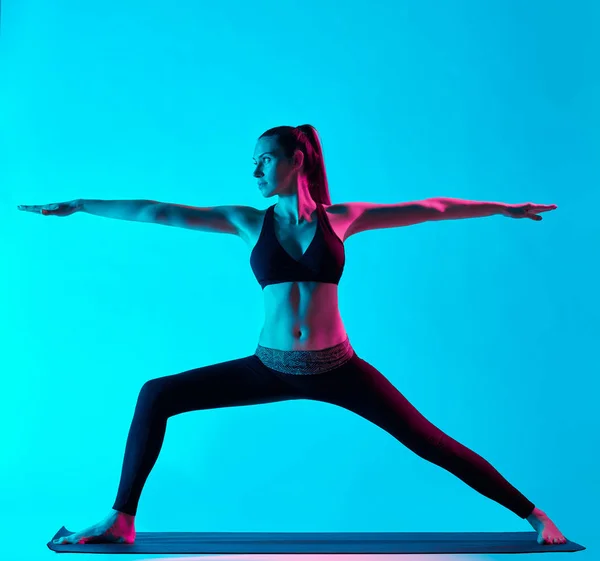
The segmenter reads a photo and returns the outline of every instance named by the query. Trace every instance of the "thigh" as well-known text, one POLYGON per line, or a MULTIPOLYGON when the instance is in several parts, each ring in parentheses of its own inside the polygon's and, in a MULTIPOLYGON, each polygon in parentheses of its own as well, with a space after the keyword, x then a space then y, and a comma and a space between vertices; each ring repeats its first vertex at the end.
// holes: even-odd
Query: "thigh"
POLYGON ((311 398, 337 405, 353 412, 382 428, 416 453, 421 454, 432 445, 439 446, 448 438, 443 432, 418 411, 400 391, 378 370, 366 361, 360 358, 355 354, 352 359, 329 377, 324 375, 313 389, 311 398))
POLYGON ((174 374, 149 380, 142 388, 138 402, 159 409, 164 414, 171 416, 186 412, 197 410, 268 403, 299 398, 296 392, 275 376, 253 355, 245 357, 205 366, 174 374))

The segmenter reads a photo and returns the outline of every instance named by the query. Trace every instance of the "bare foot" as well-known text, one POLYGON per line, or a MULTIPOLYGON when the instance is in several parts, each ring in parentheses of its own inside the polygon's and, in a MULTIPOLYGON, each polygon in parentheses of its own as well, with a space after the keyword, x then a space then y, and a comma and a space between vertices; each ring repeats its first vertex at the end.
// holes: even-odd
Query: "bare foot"
POLYGON ((112 511, 104 520, 76 533, 53 540, 53 543, 58 545, 71 544, 123 543, 128 544, 134 544, 136 532, 134 523, 135 517, 130 515, 113 509, 112 511))
POLYGON ((535 508, 531 515, 526 519, 538 533, 537 543, 547 545, 562 544, 567 542, 567 540, 545 513, 539 509, 535 508))

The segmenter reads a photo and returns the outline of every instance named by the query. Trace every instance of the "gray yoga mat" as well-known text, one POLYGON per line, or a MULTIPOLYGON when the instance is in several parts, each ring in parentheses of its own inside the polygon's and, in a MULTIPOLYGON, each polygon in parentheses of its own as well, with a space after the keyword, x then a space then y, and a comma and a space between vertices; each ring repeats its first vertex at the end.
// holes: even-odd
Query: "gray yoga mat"
POLYGON ((541 545, 536 542, 537 532, 459 532, 379 533, 375 532, 359 533, 285 533, 241 532, 137 532, 135 544, 71 544, 61 545, 53 544, 52 540, 73 533, 63 526, 47 544, 48 548, 58 553, 149 554, 364 554, 390 553, 403 554, 455 554, 464 553, 479 554, 572 552, 586 550, 583 546, 571 541, 558 545, 541 545))

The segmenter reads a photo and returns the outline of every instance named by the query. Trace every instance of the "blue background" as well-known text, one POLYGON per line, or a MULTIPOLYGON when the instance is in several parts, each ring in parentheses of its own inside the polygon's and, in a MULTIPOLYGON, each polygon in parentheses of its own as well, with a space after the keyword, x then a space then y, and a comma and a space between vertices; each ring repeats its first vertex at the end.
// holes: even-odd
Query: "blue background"
MULTIPOLYGON (((254 143, 271 126, 313 124, 321 136, 332 201, 402 202, 440 196, 476 200, 559 205, 540 222, 495 217, 437 222, 361 233, 346 241, 347 265, 339 287, 341 315, 356 352, 383 373, 435 425, 491 462, 507 479, 550 516, 567 537, 588 547, 579 557, 594 559, 598 529, 594 510, 600 496, 598 451, 599 231, 600 80, 598 69, 600 8, 597 2, 352 2, 343 7, 331 0, 194 2, 103 1, 99 2, 21 0, 3 4, 2 146, 0 226, 4 289, 0 292, 3 369, 0 414, 3 441, 0 480, 3 551, 12 560, 54 555, 44 545, 62 525, 76 532, 108 514, 115 499, 126 437, 139 390, 145 380, 253 354, 263 319, 262 292, 249 267, 249 250, 240 238, 79 214, 64 219, 18 212, 16 205, 45 204, 76 199, 146 199, 200 206, 239 204, 265 208, 277 201, 262 197, 252 176, 254 143)), ((379 428, 341 408, 319 402, 299 401, 189 413, 170 419, 162 452, 143 492, 135 525, 138 531, 533 531, 527 522, 474 491, 448 472, 419 458, 379 428)))

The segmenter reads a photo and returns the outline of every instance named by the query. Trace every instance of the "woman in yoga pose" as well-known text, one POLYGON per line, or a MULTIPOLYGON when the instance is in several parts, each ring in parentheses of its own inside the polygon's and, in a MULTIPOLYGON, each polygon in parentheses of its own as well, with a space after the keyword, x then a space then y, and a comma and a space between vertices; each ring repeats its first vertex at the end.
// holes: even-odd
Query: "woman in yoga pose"
POLYGON ((547 515, 510 484, 490 463, 434 426, 375 368, 356 354, 349 341, 338 308, 338 284, 345 264, 344 241, 350 236, 371 229, 405 226, 431 220, 470 218, 502 214, 509 217, 542 220, 539 214, 557 208, 553 205, 491 203, 439 198, 399 204, 380 204, 355 202, 331 204, 321 144, 316 130, 310 124, 299 127, 282 126, 266 131, 257 141, 254 154, 254 176, 264 197, 278 196, 277 203, 264 210, 246 206, 193 207, 155 201, 80 200, 37 206, 19 206, 20 210, 63 217, 79 211, 106 217, 238 235, 249 247, 251 267, 264 293, 265 319, 254 355, 149 380, 140 389, 126 443, 120 481, 113 508, 105 519, 83 530, 59 539, 55 543, 135 542, 135 516, 142 489, 160 453, 169 417, 191 411, 301 399, 316 400, 342 406, 381 427, 420 457, 449 471, 475 490, 527 520, 538 533, 538 544, 565 544, 566 539, 547 515))

